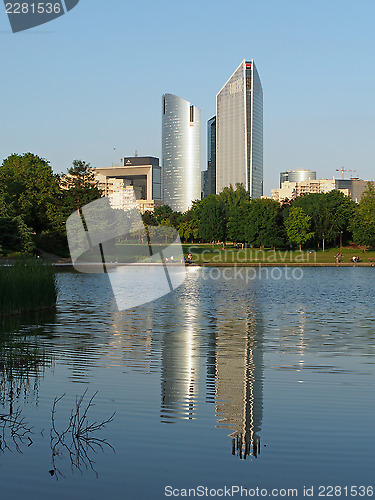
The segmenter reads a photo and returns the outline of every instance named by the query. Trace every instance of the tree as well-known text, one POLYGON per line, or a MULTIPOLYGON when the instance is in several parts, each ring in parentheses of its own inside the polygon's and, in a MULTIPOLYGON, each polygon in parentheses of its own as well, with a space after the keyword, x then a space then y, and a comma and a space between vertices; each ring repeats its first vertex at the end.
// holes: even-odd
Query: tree
POLYGON ((293 204, 293 207, 301 207, 311 218, 311 228, 315 235, 315 241, 318 245, 322 241, 322 249, 325 250, 326 243, 331 244, 337 242, 342 230, 344 234, 344 239, 348 239, 350 235, 348 229, 355 210, 355 202, 338 190, 334 190, 327 193, 310 194, 297 198, 293 204))
POLYGON ((233 207, 230 211, 228 218, 227 227, 227 236, 230 241, 235 242, 239 242, 244 243, 246 240, 246 231, 247 221, 249 214, 249 203, 242 203, 241 205, 233 207))
POLYGON ((281 208, 278 202, 268 199, 255 199, 250 202, 247 220, 246 221, 246 241, 251 245, 271 247, 281 246, 284 242, 281 212, 281 208))
POLYGON ((176 229, 178 229, 179 225, 181 221, 182 215, 180 212, 173 211, 172 208, 167 205, 163 205, 158 207, 155 207, 153 215, 157 225, 161 224, 163 220, 168 220, 170 225, 176 229))
POLYGON ((226 209, 224 202, 216 195, 210 195, 200 202, 199 207, 199 227, 198 234, 205 242, 224 241, 226 240, 226 226, 227 222, 226 209))
POLYGON ((102 191, 99 189, 98 182, 95 177, 94 170, 90 167, 90 163, 87 163, 81 160, 73 160, 73 166, 68 169, 68 174, 61 178, 60 186, 66 196, 70 201, 73 208, 78 209, 102 196, 102 191))
POLYGON ((13 252, 18 252, 27 255, 33 254, 35 247, 32 236, 32 230, 26 225, 21 216, 13 218, 8 217, 0 218, 0 245, 5 253, 13 252))
POLYGON ((310 240, 314 235, 314 233, 310 231, 311 217, 305 213, 301 207, 292 207, 289 212, 289 214, 285 224, 286 229, 288 238, 291 243, 299 245, 300 252, 302 250, 302 246, 310 240))
POLYGON ((191 220, 187 220, 180 223, 178 230, 180 237, 181 238, 186 241, 190 239, 192 243, 196 238, 197 238, 199 229, 198 228, 197 221, 193 219, 189 219, 191 220))
POLYGON ((65 224, 67 219, 72 213, 102 196, 102 192, 99 188, 95 176, 95 174, 89 163, 79 160, 73 160, 73 166, 68 169, 68 174, 60 178, 60 190, 59 194, 56 198, 54 204, 49 206, 48 211, 48 216, 52 226, 59 234, 65 234, 65 224))
POLYGON ((223 201, 225 205, 228 219, 227 226, 227 236, 231 241, 244 243, 246 238, 245 230, 248 213, 248 209, 250 198, 249 194, 242 183, 236 183, 236 189, 233 189, 233 186, 225 187, 222 192, 218 195, 219 199, 223 201))
POLYGON ((375 246, 375 186, 373 182, 369 182, 367 187, 362 196, 359 206, 357 207, 351 223, 351 227, 353 234, 354 243, 369 246, 375 246))
POLYGON ((7 206, 5 199, 5 195, 0 190, 0 218, 3 217, 9 217, 12 211, 10 206, 9 205, 7 206))
POLYGON ((145 211, 142 215, 142 219, 144 224, 147 226, 152 226, 157 225, 155 217, 153 212, 149 211, 145 211))
POLYGON ((163 220, 169 217, 173 214, 173 212, 172 208, 167 205, 163 205, 155 207, 153 215, 155 220, 157 224, 160 224, 162 220, 163 220))
POLYGON ((245 203, 249 202, 250 198, 249 191, 248 193, 242 183, 237 183, 235 190, 231 184, 229 187, 225 187, 221 193, 217 195, 224 203, 226 207, 228 212, 232 210, 235 207, 241 206, 245 203))
POLYGON ((13 216, 21 216, 26 225, 38 232, 48 227, 49 223, 47 214, 49 206, 53 204, 59 192, 58 176, 54 174, 49 162, 31 153, 27 153, 22 155, 13 154, 4 160, 0 168, 0 191, 2 194, 3 202, 10 210, 13 216))

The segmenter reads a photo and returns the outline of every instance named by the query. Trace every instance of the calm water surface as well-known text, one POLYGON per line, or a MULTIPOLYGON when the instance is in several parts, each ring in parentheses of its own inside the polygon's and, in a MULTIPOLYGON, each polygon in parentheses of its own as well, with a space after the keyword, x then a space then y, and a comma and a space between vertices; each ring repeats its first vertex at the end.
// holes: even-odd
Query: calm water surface
POLYGON ((219 270, 191 269, 185 284, 168 296, 131 311, 118 312, 106 276, 63 273, 58 275, 60 290, 57 312, 38 321, 29 319, 17 324, 2 324, 0 376, 0 473, 1 499, 37 498, 43 499, 164 498, 164 489, 168 484, 178 489, 202 486, 213 488, 236 485, 248 488, 297 488, 301 499, 304 487, 315 486, 314 497, 318 496, 318 485, 375 486, 375 349, 374 288, 375 268, 312 268, 303 270, 303 279, 249 279, 228 268, 224 277, 219 270), (77 415, 77 401, 84 395, 75 429, 81 424, 79 435, 68 425, 77 415), (80 420, 87 408, 87 422, 80 420), (52 414, 54 400, 64 395, 56 404, 52 414), (100 426, 114 414, 113 420, 100 426))

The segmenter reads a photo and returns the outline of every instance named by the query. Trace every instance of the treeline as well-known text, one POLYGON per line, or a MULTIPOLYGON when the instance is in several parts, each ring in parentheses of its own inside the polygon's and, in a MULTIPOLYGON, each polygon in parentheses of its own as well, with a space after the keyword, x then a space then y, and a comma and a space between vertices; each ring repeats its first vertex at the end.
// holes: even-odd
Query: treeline
POLYGON ((0 168, 0 255, 18 254, 31 255, 39 248, 59 255, 68 256, 68 250, 65 225, 66 219, 78 208, 100 197, 102 192, 98 189, 91 166, 80 160, 75 160, 65 175, 55 174, 48 161, 30 152, 22 155, 14 154, 5 159, 0 168))
POLYGON ((358 245, 375 246, 375 188, 373 183, 369 183, 360 203, 356 203, 337 190, 326 193, 304 195, 292 201, 282 204, 270 199, 250 199, 249 194, 240 183, 234 190, 232 186, 224 189, 219 195, 211 195, 202 200, 194 202, 192 208, 185 213, 173 212, 169 206, 157 207, 154 213, 146 212, 142 218, 146 225, 158 225, 171 226, 178 230, 183 241, 195 243, 222 242, 228 241, 245 244, 256 247, 285 248, 292 246, 300 248, 307 246, 324 249, 330 246, 352 242, 358 245))
MULTIPOLYGON (((191 209, 184 213, 175 212, 165 205, 143 215, 143 223, 152 230, 152 226, 163 226, 166 242, 169 236, 168 228, 176 228, 184 242, 201 243, 224 242, 229 241, 257 247, 275 248, 306 247, 323 248, 352 242, 358 245, 375 246, 375 183, 369 183, 360 203, 356 203, 337 190, 324 194, 309 194, 282 205, 270 199, 250 199, 249 194, 241 184, 226 188, 219 194, 194 202, 191 209)), ((14 154, 5 159, 0 167, 0 255, 19 254, 34 254, 37 248, 63 256, 69 256, 66 234, 66 220, 73 212, 101 196, 93 171, 88 163, 76 159, 65 175, 56 175, 48 161, 30 152, 22 155, 14 154)))

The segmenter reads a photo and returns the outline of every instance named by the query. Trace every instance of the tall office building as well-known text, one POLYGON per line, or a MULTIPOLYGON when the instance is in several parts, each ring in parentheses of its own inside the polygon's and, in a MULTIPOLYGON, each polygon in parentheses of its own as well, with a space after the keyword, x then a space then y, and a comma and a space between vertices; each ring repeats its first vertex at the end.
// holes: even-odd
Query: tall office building
POLYGON ((263 194, 263 94, 261 82, 254 61, 243 60, 239 66, 222 88, 217 95, 216 107, 217 111, 216 120, 217 147, 216 152, 216 192, 218 193, 231 184, 234 188, 237 183, 243 183, 251 198, 260 198, 263 194))
POLYGON ((210 194, 216 194, 216 115, 207 122, 207 147, 208 145, 207 154, 208 167, 207 170, 207 187, 206 191, 207 195, 210 194))
POLYGON ((190 208, 193 201, 201 198, 201 110, 189 102, 177 96, 170 94, 164 94, 162 100, 162 181, 163 203, 170 206, 173 210, 183 212, 190 208))
POLYGON ((216 115, 207 121, 207 170, 202 172, 202 199, 206 197, 211 194, 216 194, 216 115))

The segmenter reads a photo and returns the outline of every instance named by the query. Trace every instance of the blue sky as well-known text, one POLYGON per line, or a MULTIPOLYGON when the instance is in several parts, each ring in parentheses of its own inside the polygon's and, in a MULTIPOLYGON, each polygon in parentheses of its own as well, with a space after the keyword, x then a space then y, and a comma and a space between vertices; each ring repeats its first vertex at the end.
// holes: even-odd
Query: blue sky
POLYGON ((0 5, 1 122, 0 151, 1 160, 12 153, 32 152, 48 159, 56 172, 66 171, 76 157, 89 162, 94 166, 105 166, 137 150, 140 155, 161 156, 161 95, 166 92, 174 93, 192 102, 202 110, 202 146, 204 163, 206 146, 205 122, 215 114, 215 95, 242 60, 254 58, 262 81, 264 96, 264 172, 265 194, 278 185, 279 172, 286 169, 307 168, 317 170, 319 177, 332 178, 342 166, 357 171, 355 175, 365 179, 375 179, 375 60, 375 2, 368 0, 356 2, 330 0, 320 1, 234 0, 225 2, 209 0, 173 1, 80 0, 79 4, 69 13, 43 26, 12 35, 5 11, 0 5))

